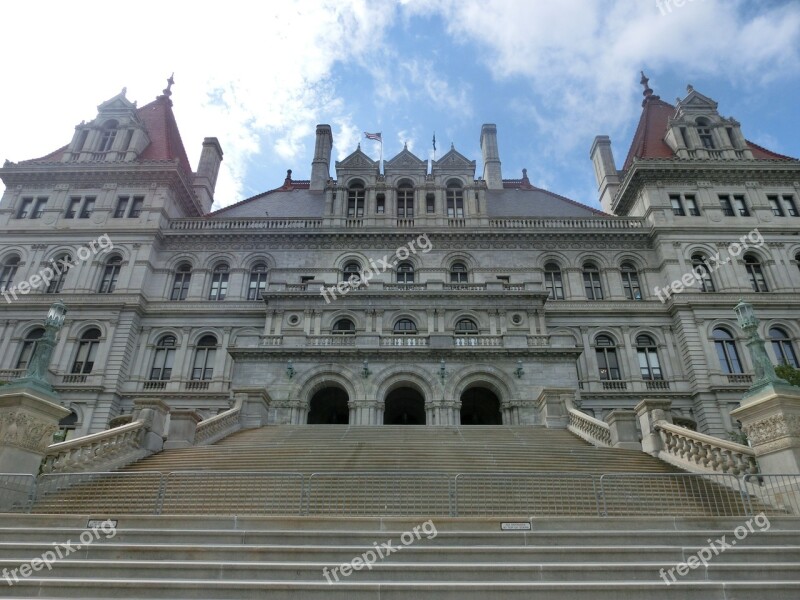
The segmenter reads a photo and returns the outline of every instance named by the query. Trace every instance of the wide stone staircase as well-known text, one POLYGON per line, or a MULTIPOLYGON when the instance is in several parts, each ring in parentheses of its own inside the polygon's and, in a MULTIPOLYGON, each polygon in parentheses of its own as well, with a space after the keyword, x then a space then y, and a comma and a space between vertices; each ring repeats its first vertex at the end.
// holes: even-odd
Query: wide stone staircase
POLYGON ((800 595, 800 525, 796 518, 778 517, 758 521, 746 537, 737 540, 733 533, 748 521, 740 518, 578 518, 518 519, 531 525, 530 531, 502 531, 500 520, 438 518, 425 525, 421 519, 132 516, 108 513, 100 515, 0 515, 0 571, 9 578, 0 580, 0 596, 12 598, 165 599, 388 600, 416 598, 457 600, 517 599, 580 600, 796 600, 800 595), (723 534, 730 547, 681 576, 674 569, 712 541, 720 547, 723 534), (73 552, 47 566, 30 560, 50 557, 56 543, 62 548, 71 541, 73 552), (90 533, 87 518, 116 518, 116 529, 90 533), (370 569, 351 561, 358 557, 371 561, 370 569), (389 555, 371 562, 376 547, 389 555), (357 565, 358 570, 342 569, 343 564, 357 565), (408 535, 416 526, 421 536, 408 535))

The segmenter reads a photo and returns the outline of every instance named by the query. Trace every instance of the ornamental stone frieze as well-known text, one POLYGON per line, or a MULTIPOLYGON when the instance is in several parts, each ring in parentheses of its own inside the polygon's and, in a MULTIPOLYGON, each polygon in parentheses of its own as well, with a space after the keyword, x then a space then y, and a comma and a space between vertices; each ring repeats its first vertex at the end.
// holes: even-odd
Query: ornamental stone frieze
POLYGON ((800 439, 800 415, 786 415, 782 414, 768 417, 751 423, 743 427, 753 447, 760 452, 773 452, 789 448, 800 439))
POLYGON ((53 442, 53 435, 58 429, 58 424, 44 419, 36 418, 24 411, 19 410, 0 414, 0 444, 7 446, 38 452, 42 452, 53 442))

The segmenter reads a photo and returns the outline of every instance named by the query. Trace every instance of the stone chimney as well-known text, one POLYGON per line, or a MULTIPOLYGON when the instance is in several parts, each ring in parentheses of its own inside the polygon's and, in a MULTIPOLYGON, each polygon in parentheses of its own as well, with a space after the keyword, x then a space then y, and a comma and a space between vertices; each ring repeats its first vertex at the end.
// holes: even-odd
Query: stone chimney
POLYGON ((480 142, 484 167, 483 172, 483 178, 486 183, 488 189, 503 189, 502 178, 497 139, 497 129, 495 124, 484 124, 481 129, 480 142))
POLYGON ((596 136, 592 145, 590 153, 590 157, 593 163, 599 194, 601 206, 606 213, 613 214, 612 206, 616 195, 620 186, 620 179, 619 174, 616 168, 611 145, 611 139, 607 136, 596 136))
POLYGON ((210 212, 213 202, 216 183, 220 167, 223 157, 223 153, 217 137, 206 137, 203 142, 203 146, 200 159, 198 165, 197 171, 194 175, 193 186, 197 196, 205 213, 210 212))
POLYGON ((310 190, 324 190, 327 183, 330 178, 330 168, 331 152, 333 143, 331 127, 326 124, 318 124, 316 130, 316 142, 310 180, 310 190))

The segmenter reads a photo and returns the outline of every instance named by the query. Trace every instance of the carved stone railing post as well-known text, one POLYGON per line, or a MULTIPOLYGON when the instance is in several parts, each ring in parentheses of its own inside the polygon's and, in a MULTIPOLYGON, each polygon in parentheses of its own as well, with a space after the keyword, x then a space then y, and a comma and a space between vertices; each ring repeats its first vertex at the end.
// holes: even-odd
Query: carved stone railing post
POLYGON ((572 405, 574 395, 574 391, 569 389, 557 389, 549 388, 543 390, 535 402, 538 413, 538 421, 549 428, 563 429, 568 427, 569 423, 569 414, 568 412, 572 405))
POLYGON ((163 449, 164 439, 166 438, 167 422, 170 410, 168 405, 158 399, 140 398, 134 400, 134 405, 132 415, 132 421, 143 421, 145 424, 145 434, 143 442, 143 447, 152 452, 158 452, 163 449))
POLYGON ((607 415, 605 419, 609 426, 610 430, 611 445, 616 448, 623 448, 637 450, 641 450, 642 448, 636 426, 637 419, 636 414, 633 410, 617 409, 607 415))
POLYGON ((645 399, 638 403, 634 410, 639 421, 642 437, 642 451, 657 457, 659 453, 663 448, 662 438, 657 430, 656 432, 655 424, 660 421, 665 421, 672 424, 672 418, 670 412, 671 404, 670 400, 645 399))
POLYGON ((754 393, 748 394, 743 400, 740 407, 731 412, 732 417, 740 421, 754 451, 762 472, 766 474, 800 474, 800 388, 779 384, 772 384, 760 388, 754 393))
POLYGON ((54 398, 33 389, 4 390, 0 387, 0 472, 11 473, 23 473, 37 475, 48 446, 52 443, 53 435, 58 429, 60 420, 70 414, 70 411, 53 402, 54 398))
POLYGON ((202 416, 194 410, 183 410, 177 409, 171 411, 170 418, 168 436, 164 444, 164 449, 183 448, 194 446, 195 441, 196 431, 198 423, 202 421, 202 416))

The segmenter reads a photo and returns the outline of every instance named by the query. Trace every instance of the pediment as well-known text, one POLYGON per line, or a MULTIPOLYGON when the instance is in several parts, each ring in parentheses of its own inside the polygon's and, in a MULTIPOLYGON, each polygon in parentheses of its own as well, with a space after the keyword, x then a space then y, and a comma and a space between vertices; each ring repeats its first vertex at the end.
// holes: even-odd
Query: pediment
POLYGON ((418 169, 427 170, 427 161, 422 160, 407 149, 405 146, 402 151, 392 158, 384 162, 386 168, 403 169, 418 169))
POLYGON ((335 166, 337 170, 340 169, 356 170, 360 169, 367 170, 378 170, 378 161, 374 161, 362 151, 359 144, 358 148, 352 153, 341 161, 336 161, 335 166))
POLYGON ((98 113, 121 112, 128 112, 136 110, 136 103, 129 101, 126 97, 126 88, 123 88, 120 93, 102 103, 97 107, 98 113))
POLYGON ((433 162, 433 168, 451 170, 470 169, 474 170, 476 166, 476 161, 471 161, 456 150, 451 145, 451 149, 443 156, 438 160, 433 162))
POLYGON ((689 87, 689 92, 684 99, 679 99, 676 106, 678 115, 686 113, 690 113, 694 114, 698 113, 717 114, 718 103, 712 99, 689 87))

